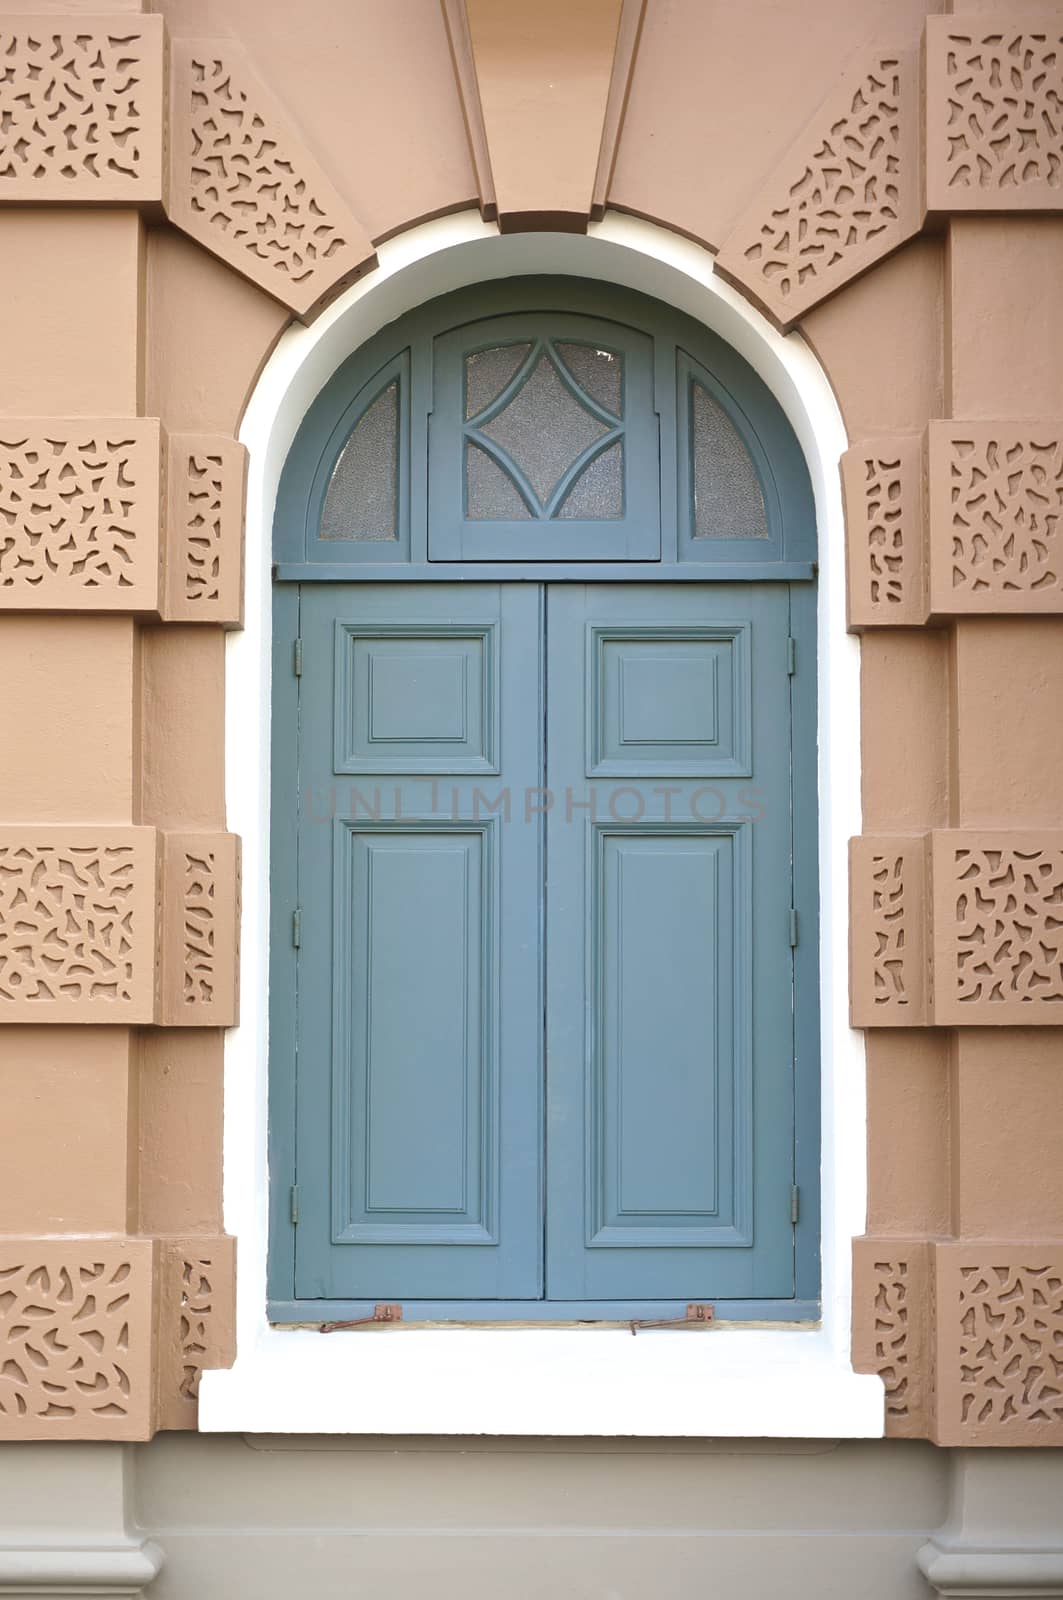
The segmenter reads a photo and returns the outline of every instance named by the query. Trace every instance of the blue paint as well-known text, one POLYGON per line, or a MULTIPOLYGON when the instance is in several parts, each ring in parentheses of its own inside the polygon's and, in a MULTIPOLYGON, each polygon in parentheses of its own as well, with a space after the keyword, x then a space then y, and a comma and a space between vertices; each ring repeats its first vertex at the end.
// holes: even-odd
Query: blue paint
POLYGON ((443 1317, 623 1317, 710 1299, 740 1315, 807 1316, 818 1296, 818 1091, 814 524, 807 470, 780 408, 748 366, 704 329, 644 298, 574 281, 530 278, 447 296, 378 335, 336 374, 309 410, 283 474, 276 519, 271 1024, 271 1294, 276 1315, 334 1305, 341 1316, 385 1298, 443 1317), (509 523, 469 517, 461 461, 466 439, 503 460, 486 427, 564 338, 623 354, 623 418, 560 373, 560 380, 606 431, 580 459, 623 438, 626 483, 619 513, 598 520, 556 517, 578 463, 543 506, 520 468, 510 474, 531 514, 509 523), (331 473, 357 419, 392 380, 399 386, 395 541, 320 540, 316 528, 331 473), (690 382, 702 383, 739 433, 763 493, 769 537, 693 539, 690 382), (522 366, 486 409, 466 419, 463 371, 468 352, 519 338, 530 347, 522 366), (802 1187, 801 1223, 789 1221, 793 1182, 802 1187), (302 638, 302 676, 291 675, 291 642, 302 638), (790 906, 799 907, 801 940, 790 947, 790 906), (298 1181, 301 1213, 292 1225, 287 1192, 298 1181), (298 904, 303 935, 296 950, 289 931, 298 904), (798 639, 798 673, 789 675, 790 637, 798 639))

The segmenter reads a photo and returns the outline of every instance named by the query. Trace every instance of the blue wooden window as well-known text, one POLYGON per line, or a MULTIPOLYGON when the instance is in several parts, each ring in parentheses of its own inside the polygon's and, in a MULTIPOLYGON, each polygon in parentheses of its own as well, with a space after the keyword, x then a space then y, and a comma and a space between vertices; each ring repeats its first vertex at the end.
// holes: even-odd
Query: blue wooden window
POLYGON ((644 298, 574 281, 534 279, 453 294, 392 326, 349 359, 310 408, 282 476, 276 518, 271 1026, 271 1308, 280 1321, 365 1315, 376 1301, 402 1301, 407 1315, 471 1320, 669 1317, 700 1300, 736 1317, 814 1316, 818 1299, 814 523, 805 463, 777 404, 749 367, 704 329, 644 298))

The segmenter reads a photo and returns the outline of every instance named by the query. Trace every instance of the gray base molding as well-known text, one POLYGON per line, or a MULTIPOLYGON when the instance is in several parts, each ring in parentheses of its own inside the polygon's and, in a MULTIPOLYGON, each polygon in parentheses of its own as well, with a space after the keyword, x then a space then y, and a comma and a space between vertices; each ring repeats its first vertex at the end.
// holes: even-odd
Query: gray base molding
POLYGON ((144 1539, 116 1545, 67 1547, 52 1545, 16 1547, 8 1545, 0 1548, 0 1597, 4 1600, 39 1600, 51 1596, 90 1596, 102 1600, 140 1596, 161 1570, 165 1559, 163 1550, 152 1540, 144 1539))
POLYGON ((1002 1600, 1016 1600, 1020 1597, 1063 1597, 1063 1547, 1051 1549, 951 1546, 943 1541, 931 1540, 922 1546, 917 1557, 919 1567, 936 1593, 945 1597, 998 1597, 1002 1600))

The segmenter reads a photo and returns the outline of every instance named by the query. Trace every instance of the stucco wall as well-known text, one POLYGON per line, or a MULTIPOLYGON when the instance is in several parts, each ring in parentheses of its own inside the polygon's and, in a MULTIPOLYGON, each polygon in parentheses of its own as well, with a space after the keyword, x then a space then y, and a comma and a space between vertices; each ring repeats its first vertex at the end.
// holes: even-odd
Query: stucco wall
MULTIPOLYGON (((1063 199, 1060 115, 1063 8, 972 4, 929 15, 925 0, 818 0, 810 6, 668 0, 494 6, 487 0, 304 0, 191 0, 96 6, 0 5, 0 351, 0 748, 0 1069, 4 1108, 0 1200, 0 1311, 20 1377, 0 1372, 0 1439, 146 1440, 158 1428, 194 1428, 199 1371, 231 1362, 234 1259, 222 1219, 223 1032, 238 1020, 239 841, 225 831, 224 638, 242 619, 243 453, 235 438, 249 393, 279 334, 373 268, 375 245, 426 218, 476 205, 504 230, 580 230, 608 208, 640 214, 709 248, 738 292, 809 342, 834 387, 851 443, 844 460, 850 625, 861 635, 863 833, 851 853, 851 1020, 867 1032, 868 1232, 854 1244, 854 1362, 886 1381, 887 1432, 955 1446, 1063 1443, 1063 922, 1063 756, 1057 730, 1063 677, 1063 199), (99 1287, 91 1387, 63 1349, 82 1295, 99 1287), (54 1336, 40 1366, 21 1327, 35 1305, 54 1336)), ((242 1447, 203 1443, 142 1453, 148 1523, 177 1526, 164 1501, 195 1477, 207 1484, 242 1447)), ((879 1449, 903 1496, 941 1481, 940 1457, 879 1449)), ((641 1484, 659 1469, 636 1452, 622 1470, 641 1484)), ((842 1473, 841 1456, 813 1457, 813 1472, 842 1473)), ((710 1498, 719 1460, 698 1457, 710 1498)))

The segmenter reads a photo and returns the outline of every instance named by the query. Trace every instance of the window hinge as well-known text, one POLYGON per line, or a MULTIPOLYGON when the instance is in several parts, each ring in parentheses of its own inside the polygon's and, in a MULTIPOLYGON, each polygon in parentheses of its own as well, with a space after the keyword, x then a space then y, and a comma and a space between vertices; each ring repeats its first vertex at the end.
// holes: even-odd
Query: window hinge
POLYGON ((302 673, 303 653, 301 636, 293 640, 293 672, 296 677, 300 677, 302 673))
POLYGON ((293 1225, 297 1225, 299 1218, 298 1189, 297 1185, 290 1186, 290 1220, 293 1225))
POLYGON ((796 668, 796 641, 792 636, 787 639, 787 672, 790 676, 794 675, 796 668))
POLYGON ((791 1223, 796 1225, 800 1219, 800 1191, 797 1185, 791 1186, 790 1203, 790 1217, 791 1223))
POLYGON ((292 943, 294 947, 298 949, 301 944, 301 908, 296 908, 292 914, 292 943))
POLYGON ((796 947, 798 943, 798 916, 795 908, 791 906, 789 916, 789 941, 791 948, 796 947))

